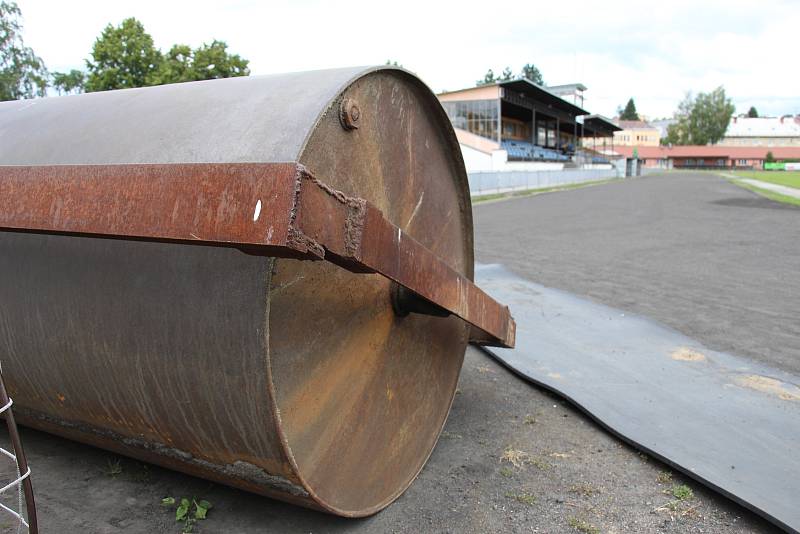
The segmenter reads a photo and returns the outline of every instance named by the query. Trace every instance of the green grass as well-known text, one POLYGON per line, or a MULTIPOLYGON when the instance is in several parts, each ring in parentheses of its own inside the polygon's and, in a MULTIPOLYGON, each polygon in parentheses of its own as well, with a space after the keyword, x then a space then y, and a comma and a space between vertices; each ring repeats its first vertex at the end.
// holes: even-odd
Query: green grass
POLYGON ((749 178, 774 184, 800 189, 800 171, 738 171, 734 173, 737 177, 745 178, 749 178))
POLYGON ((677 499, 681 501, 693 498, 694 496, 692 489, 687 486, 688 485, 683 484, 677 485, 676 483, 670 490, 671 495, 677 499))
POLYGON ((756 193, 773 201, 794 205, 800 207, 800 199, 779 194, 769 190, 763 189, 741 181, 737 179, 731 179, 730 181, 735 184, 756 193))
POLYGON ((526 197, 544 193, 570 190, 579 188, 616 182, 624 180, 624 178, 611 178, 613 179, 602 180, 558 186, 545 188, 516 191, 503 193, 487 194, 472 198, 472 204, 516 198, 526 197))
POLYGON ((512 492, 508 492, 504 495, 508 498, 513 499, 520 503, 530 505, 534 505, 537 501, 536 497, 532 494, 528 493, 522 493, 516 494, 512 492))
POLYGON ((600 529, 584 520, 573 516, 568 518, 568 523, 570 527, 579 532, 586 534, 600 534, 600 529))

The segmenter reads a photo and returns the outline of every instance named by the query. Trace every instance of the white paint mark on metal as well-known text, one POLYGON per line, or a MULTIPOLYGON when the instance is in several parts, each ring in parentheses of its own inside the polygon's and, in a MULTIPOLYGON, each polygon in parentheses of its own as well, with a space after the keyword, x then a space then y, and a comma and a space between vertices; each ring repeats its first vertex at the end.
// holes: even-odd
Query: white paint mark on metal
POLYGON ((424 190, 420 195, 419 199, 412 213, 405 226, 406 229, 408 229, 411 223, 417 214, 418 212, 424 197, 424 190))
POLYGON ((256 204, 254 213, 253 217, 253 221, 256 222, 258 219, 260 215, 262 207, 262 203, 260 199, 259 199, 256 204))

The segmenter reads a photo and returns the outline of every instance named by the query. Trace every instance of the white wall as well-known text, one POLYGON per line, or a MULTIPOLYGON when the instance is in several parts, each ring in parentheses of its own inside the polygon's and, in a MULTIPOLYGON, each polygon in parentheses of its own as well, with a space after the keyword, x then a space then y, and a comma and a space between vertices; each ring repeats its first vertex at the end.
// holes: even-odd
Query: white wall
MULTIPOLYGON (((462 154, 467 171, 467 172, 490 171, 494 169, 493 154, 480 151, 467 146, 463 144, 460 144, 462 154)), ((496 151, 499 152, 503 152, 505 155, 505 151, 496 151)))

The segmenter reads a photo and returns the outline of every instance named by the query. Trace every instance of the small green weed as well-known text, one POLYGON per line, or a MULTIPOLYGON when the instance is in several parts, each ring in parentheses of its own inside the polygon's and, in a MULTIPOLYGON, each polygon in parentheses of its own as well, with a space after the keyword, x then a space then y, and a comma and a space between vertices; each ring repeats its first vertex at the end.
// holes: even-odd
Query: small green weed
POLYGON ((501 475, 507 478, 509 478, 513 475, 513 471, 510 467, 506 466, 502 466, 499 472, 500 472, 501 475))
POLYGON ((682 501, 694 498, 693 490, 684 484, 679 485, 674 485, 670 490, 670 494, 677 499, 682 501))
POLYGON ((162 506, 169 507, 177 506, 175 513, 175 520, 180 523, 183 523, 182 533, 187 534, 192 532, 197 521, 206 519, 208 511, 212 508, 212 504, 206 500, 200 500, 185 498, 181 498, 179 502, 173 497, 164 497, 161 502, 162 506))
POLYGON ((575 517, 569 517, 568 522, 569 526, 576 530, 585 534, 599 534, 600 530, 586 521, 575 517))
POLYGON ((537 500, 535 496, 529 493, 524 493, 516 494, 512 492, 505 493, 505 498, 510 498, 515 500, 520 503, 524 504, 531 505, 535 504, 537 500))
POLYGON ((529 458, 526 462, 543 471, 550 469, 553 465, 543 459, 539 457, 534 456, 529 458))
POLYGON ((572 493, 586 497, 589 497, 598 493, 601 493, 599 489, 587 483, 582 483, 571 486, 569 490, 572 493))
POLYGON ((672 473, 668 471, 662 471, 658 474, 657 479, 658 483, 662 484, 666 484, 671 482, 672 478, 672 473))
POLYGON ((528 414, 530 415, 526 415, 524 420, 524 424, 529 425, 534 425, 537 421, 535 416, 528 414))
POLYGON ((123 472, 122 464, 120 459, 108 459, 105 474, 111 477, 115 478, 123 472))

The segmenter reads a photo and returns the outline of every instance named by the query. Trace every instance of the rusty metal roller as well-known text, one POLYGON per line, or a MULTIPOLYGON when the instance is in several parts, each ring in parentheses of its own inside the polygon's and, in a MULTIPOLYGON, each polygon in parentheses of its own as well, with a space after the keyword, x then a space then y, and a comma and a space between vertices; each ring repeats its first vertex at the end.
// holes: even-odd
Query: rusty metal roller
POLYGON ((0 356, 19 420, 29 426, 275 498, 345 516, 363 516, 377 512, 399 496, 419 472, 435 444, 450 408, 467 342, 513 346, 515 326, 508 311, 473 285, 473 232, 467 179, 454 131, 432 92, 414 76, 398 68, 330 70, 170 85, 0 104, 0 356))

